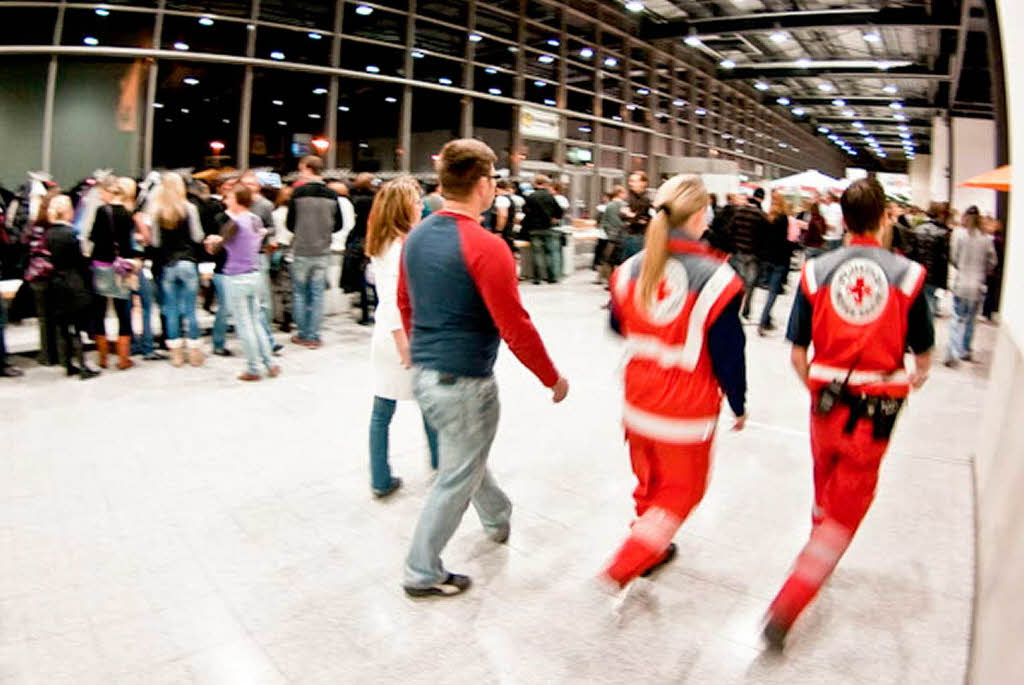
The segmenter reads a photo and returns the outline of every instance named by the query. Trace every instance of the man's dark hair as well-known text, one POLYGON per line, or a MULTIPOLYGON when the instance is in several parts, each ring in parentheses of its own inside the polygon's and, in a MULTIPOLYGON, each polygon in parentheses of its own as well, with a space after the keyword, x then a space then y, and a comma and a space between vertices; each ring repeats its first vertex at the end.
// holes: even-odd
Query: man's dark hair
POLYGON ((886 196, 884 190, 876 178, 865 178, 855 182, 848 187, 841 197, 841 207, 846 226, 852 234, 862 234, 872 232, 878 229, 886 211, 886 196))
POLYGON ((324 168, 324 162, 321 157, 314 155, 308 155, 310 156, 303 157, 300 162, 300 168, 304 167, 315 175, 320 175, 324 168))
POLYGON ((513 188, 512 184, 508 180, 502 179, 497 182, 497 188, 504 190, 512 190, 513 188))
POLYGON ((938 223, 944 225, 948 222, 950 214, 950 207, 948 202, 936 202, 934 201, 930 203, 927 213, 929 217, 938 223))
POLYGON ((490 175, 497 157, 488 145, 479 140, 473 139, 456 139, 447 143, 440 151, 437 167, 442 193, 446 199, 459 200, 467 198, 480 178, 490 175))
POLYGON ((765 197, 765 190, 761 187, 757 187, 753 192, 753 197, 758 200, 763 200, 765 197))

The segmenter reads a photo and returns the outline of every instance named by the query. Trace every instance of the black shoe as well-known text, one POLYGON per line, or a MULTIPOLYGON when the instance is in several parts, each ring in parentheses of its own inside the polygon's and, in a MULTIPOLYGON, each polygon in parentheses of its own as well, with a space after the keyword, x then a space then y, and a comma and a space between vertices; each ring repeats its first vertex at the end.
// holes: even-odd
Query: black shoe
POLYGON ((82 367, 79 371, 79 379, 83 381, 99 376, 101 372, 86 365, 82 367))
POLYGON ((769 649, 776 652, 783 652, 785 641, 789 628, 781 623, 772 618, 768 620, 764 628, 762 635, 769 649))
POLYGON ((279 343, 275 343, 273 346, 272 351, 274 354, 278 354, 280 352, 284 349, 284 345, 279 343))
POLYGON ((284 333, 289 333, 293 330, 292 324, 288 323, 283 323, 279 325, 279 330, 284 333))
POLYGON ((359 324, 357 325, 366 326, 371 325, 374 323, 374 319, 371 317, 372 318, 368 318, 360 319, 357 323, 359 324))
POLYGON ((402 487, 402 479, 397 477, 391 479, 391 484, 386 489, 373 489, 373 494, 376 499, 383 499, 389 496, 402 487))
POLYGON ((7 365, 9 366, 0 367, 0 377, 10 377, 8 378, 20 377, 24 375, 23 371, 17 368, 7 365))
POLYGON ((66 375, 69 377, 76 376, 80 374, 82 370, 76 366, 72 365, 68 365, 66 368, 66 375))
POLYGON ((510 525, 506 525, 490 535, 491 540, 499 544, 504 544, 508 542, 510 535, 510 525))
POLYGON ((147 361, 160 361, 167 360, 168 356, 155 350, 148 354, 144 355, 143 359, 147 361))
POLYGON ((214 355, 225 357, 229 357, 234 356, 232 352, 226 348, 222 348, 214 350, 214 355))
POLYGON ((404 589, 407 595, 411 597, 419 598, 436 596, 441 597, 451 597, 462 593, 469 589, 471 585, 471 579, 467 576, 449 573, 444 580, 429 587, 425 588, 416 588, 405 586, 404 589))
POLYGON ((762 326, 758 326, 757 332, 760 337, 766 337, 768 334, 768 329, 767 328, 762 326))
POLYGON ((958 368, 960 363, 957 359, 948 358, 944 363, 945 366, 952 369, 958 368))
POLYGON ((965 355, 961 357, 961 361, 967 362, 970 363, 974 362, 973 353, 969 352, 965 354, 965 355))
POLYGON ((677 553, 677 547, 675 543, 670 543, 664 555, 661 560, 650 567, 640 575, 645 578, 650 576, 659 569, 672 561, 675 557, 677 553))

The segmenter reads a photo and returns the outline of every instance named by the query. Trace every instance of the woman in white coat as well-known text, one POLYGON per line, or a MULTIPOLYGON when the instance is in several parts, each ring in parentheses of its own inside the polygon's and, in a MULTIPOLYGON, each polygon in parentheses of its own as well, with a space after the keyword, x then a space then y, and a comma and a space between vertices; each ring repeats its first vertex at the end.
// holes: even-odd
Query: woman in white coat
MULTIPOLYGON (((413 400, 411 363, 408 339, 403 328, 397 301, 397 292, 402 249, 406 235, 419 220, 422 210, 419 183, 410 176, 401 176, 384 185, 376 195, 368 221, 366 251, 371 258, 378 296, 372 343, 372 363, 374 378, 374 401, 369 433, 371 487, 375 497, 384 498, 401 487, 402 479, 392 476, 388 458, 389 428, 398 400, 413 400)), ((437 469, 438 451, 437 434, 424 418, 424 425, 430 450, 432 468, 437 469)))

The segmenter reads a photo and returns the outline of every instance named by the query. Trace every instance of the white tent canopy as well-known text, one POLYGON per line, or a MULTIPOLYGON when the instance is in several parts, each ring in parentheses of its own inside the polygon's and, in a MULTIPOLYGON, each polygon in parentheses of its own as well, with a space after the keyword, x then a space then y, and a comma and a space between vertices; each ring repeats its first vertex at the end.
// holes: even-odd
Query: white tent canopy
POLYGON ((813 188, 819 191, 826 191, 836 189, 845 189, 849 182, 848 180, 835 179, 819 171, 813 169, 801 173, 774 180, 766 184, 771 188, 813 188))

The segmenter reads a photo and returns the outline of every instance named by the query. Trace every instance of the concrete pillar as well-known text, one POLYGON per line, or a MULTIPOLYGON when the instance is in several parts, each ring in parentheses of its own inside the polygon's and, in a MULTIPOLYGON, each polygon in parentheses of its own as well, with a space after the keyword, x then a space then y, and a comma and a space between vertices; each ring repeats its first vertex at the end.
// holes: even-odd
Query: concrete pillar
POLYGON ((948 202, 950 198, 950 135, 948 123, 944 117, 937 116, 932 119, 931 143, 930 147, 931 153, 930 196, 932 201, 941 202, 948 202))

